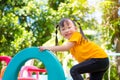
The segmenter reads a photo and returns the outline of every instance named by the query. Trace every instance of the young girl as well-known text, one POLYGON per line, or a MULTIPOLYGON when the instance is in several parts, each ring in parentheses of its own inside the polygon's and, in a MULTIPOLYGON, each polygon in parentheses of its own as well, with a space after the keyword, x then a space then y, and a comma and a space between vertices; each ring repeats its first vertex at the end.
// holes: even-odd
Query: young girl
POLYGON ((79 32, 77 32, 77 28, 74 22, 71 20, 67 18, 65 18, 61 20, 59 24, 59 29, 61 34, 64 38, 68 39, 68 42, 66 44, 59 46, 41 46, 39 47, 41 51, 45 50, 45 49, 53 51, 66 51, 70 50, 70 51, 72 55, 78 62, 79 63, 75 65, 71 68, 70 72, 73 79, 74 80, 83 80, 82 76, 80 75, 84 73, 89 73, 90 75, 90 80, 102 80, 104 74, 108 68, 109 67, 109 63, 108 56, 104 51, 104 50, 94 43, 90 41, 89 41, 82 36, 84 35, 79 32))

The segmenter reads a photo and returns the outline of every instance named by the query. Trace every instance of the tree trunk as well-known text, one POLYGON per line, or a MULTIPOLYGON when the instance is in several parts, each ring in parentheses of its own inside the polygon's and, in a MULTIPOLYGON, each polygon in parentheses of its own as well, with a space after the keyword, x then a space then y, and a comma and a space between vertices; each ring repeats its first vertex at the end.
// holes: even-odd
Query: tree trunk
MULTIPOLYGON (((116 25, 115 30, 115 37, 114 38, 116 46, 116 52, 119 53, 120 53, 120 36, 119 25, 116 25)), ((113 12, 112 16, 112 20, 115 19, 113 20, 118 19, 118 9, 120 5, 119 0, 111 0, 116 3, 116 4, 113 11, 111 12, 113 12)), ((119 80, 120 80, 120 56, 117 56, 116 59, 117 67, 117 71, 119 76, 119 80)))
MULTIPOLYGON (((120 80, 120 56, 116 58, 117 62, 117 69, 119 77, 120 80)), ((117 40, 116 48, 116 52, 119 53, 120 53, 120 40, 117 40)))

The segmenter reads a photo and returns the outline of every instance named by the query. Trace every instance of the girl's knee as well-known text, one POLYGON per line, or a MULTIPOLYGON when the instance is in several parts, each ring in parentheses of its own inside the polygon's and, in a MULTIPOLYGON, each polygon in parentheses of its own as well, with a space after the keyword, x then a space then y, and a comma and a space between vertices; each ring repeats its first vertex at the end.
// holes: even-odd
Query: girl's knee
POLYGON ((73 75, 75 74, 75 71, 72 67, 70 70, 70 74, 73 75))

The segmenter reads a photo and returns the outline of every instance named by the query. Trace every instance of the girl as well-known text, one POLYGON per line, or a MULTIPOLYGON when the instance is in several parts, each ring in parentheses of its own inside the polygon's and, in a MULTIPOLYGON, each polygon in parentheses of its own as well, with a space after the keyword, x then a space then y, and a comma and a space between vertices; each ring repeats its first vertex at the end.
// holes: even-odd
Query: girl
POLYGON ((59 24, 59 29, 61 34, 64 38, 68 39, 68 42, 66 44, 59 46, 41 46, 39 47, 41 51, 45 50, 45 49, 53 51, 67 51, 69 50, 72 55, 78 62, 78 64, 74 65, 70 70, 71 75, 73 79, 74 80, 83 80, 82 76, 80 75, 84 73, 89 73, 90 75, 90 80, 102 80, 104 74, 108 68, 109 67, 109 63, 108 56, 104 51, 104 50, 94 43, 90 41, 89 41, 85 38, 84 38, 83 34, 82 34, 79 32, 77 32, 77 28, 74 22, 71 20, 67 18, 65 18, 61 20, 59 24))

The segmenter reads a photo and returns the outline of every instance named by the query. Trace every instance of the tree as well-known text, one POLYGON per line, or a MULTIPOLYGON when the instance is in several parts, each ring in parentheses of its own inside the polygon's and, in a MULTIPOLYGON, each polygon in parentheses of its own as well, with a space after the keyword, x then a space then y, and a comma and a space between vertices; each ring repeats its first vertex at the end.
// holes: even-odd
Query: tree
POLYGON ((27 47, 33 46, 37 46, 41 45, 51 37, 51 33, 54 29, 54 24, 55 26, 54 19, 52 19, 52 14, 53 10, 44 5, 43 2, 39 1, 40 2, 36 2, 36 0, 26 0, 21 2, 21 0, 12 0, 14 1, 6 0, 7 1, 1 0, 0 3, 1 7, 0 5, 0 35, 0 46, 1 44, 0 51, 1 55, 4 55, 13 56, 19 51, 27 47))
MULTIPOLYGON (((104 31, 108 32, 106 34, 108 35, 104 35, 104 39, 109 41, 110 42, 112 43, 107 43, 107 49, 112 49, 114 52, 114 50, 118 53, 120 53, 120 21, 118 13, 118 11, 120 4, 119 5, 119 0, 107 0, 102 3, 103 15, 103 19, 104 19, 103 23, 104 27, 104 31), (116 48, 113 47, 114 45, 115 47, 116 48)), ((120 78, 120 57, 118 57, 116 58, 117 62, 117 68, 119 76, 120 78)))
POLYGON ((12 56, 17 52, 22 49, 26 47, 26 46, 30 46, 32 44, 30 43, 34 41, 33 39, 35 38, 32 38, 32 33, 27 31, 25 31, 25 28, 19 24, 18 20, 19 18, 19 16, 17 16, 16 11, 26 5, 26 3, 24 1, 22 2, 19 0, 16 2, 16 0, 12 2, 8 1, 10 0, 6 1, 2 0, 3 1, 0 1, 0 25, 1 23, 0 28, 0 46, 1 44, 0 51, 1 55, 5 55, 12 56))
POLYGON ((48 3, 49 7, 50 7, 55 10, 58 10, 59 4, 63 2, 64 4, 65 0, 48 0, 48 3))

